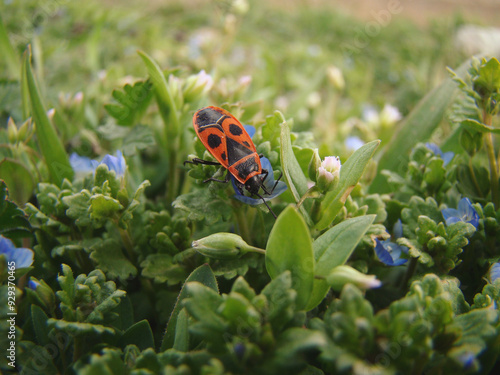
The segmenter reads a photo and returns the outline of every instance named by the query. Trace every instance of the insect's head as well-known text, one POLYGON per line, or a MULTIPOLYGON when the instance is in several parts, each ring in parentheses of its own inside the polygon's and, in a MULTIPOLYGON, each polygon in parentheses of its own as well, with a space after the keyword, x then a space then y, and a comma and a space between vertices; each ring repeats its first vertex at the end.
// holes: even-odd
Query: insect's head
POLYGON ((248 191, 253 195, 258 195, 258 193, 261 187, 263 187, 263 180, 259 175, 255 175, 246 181, 245 186, 246 190, 248 191))

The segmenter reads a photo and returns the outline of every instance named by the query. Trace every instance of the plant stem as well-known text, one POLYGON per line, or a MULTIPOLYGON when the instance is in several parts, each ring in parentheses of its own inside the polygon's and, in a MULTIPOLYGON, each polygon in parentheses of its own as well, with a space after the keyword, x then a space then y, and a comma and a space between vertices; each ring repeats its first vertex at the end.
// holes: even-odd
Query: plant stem
MULTIPOLYGON (((499 204, 499 197, 498 168, 495 153, 493 141, 493 135, 491 132, 486 134, 485 140, 488 157, 489 161, 490 169, 490 182, 492 201, 495 207, 498 208, 499 204)), ((483 120, 486 125, 491 126, 492 118, 490 114, 484 113, 483 116, 483 120)))
POLYGON ((472 156, 469 160, 469 169, 474 186, 479 196, 481 195, 481 190, 478 183, 473 167, 472 160, 472 156))
POLYGON ((250 247, 248 251, 253 252, 261 253, 262 254, 266 254, 266 250, 259 248, 251 246, 250 247))
POLYGON ((407 285, 409 281, 413 275, 416 269, 418 258, 411 257, 409 264, 403 279, 401 283, 401 289, 404 290, 407 288, 407 285))

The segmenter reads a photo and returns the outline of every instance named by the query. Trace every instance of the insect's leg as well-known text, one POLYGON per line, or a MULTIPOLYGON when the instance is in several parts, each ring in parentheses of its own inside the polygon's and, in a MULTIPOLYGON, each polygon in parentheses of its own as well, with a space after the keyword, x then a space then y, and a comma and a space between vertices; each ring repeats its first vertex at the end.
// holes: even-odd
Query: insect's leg
POLYGON ((224 180, 217 179, 212 177, 207 179, 202 182, 206 183, 211 181, 215 182, 224 183, 228 183, 230 179, 230 175, 229 171, 228 171, 224 180))
POLYGON ((209 161, 197 158, 193 158, 192 160, 187 160, 182 164, 186 165, 186 163, 197 165, 199 164, 210 165, 220 165, 220 163, 218 162, 209 161))
POLYGON ((257 194, 254 195, 258 196, 261 200, 262 198, 263 203, 265 204, 269 211, 273 216, 276 220, 277 218, 276 214, 271 210, 271 209, 267 203, 261 195, 257 194))
POLYGON ((268 195, 270 195, 270 193, 267 189, 264 184, 264 182, 268 176, 269 172, 265 169, 262 169, 262 174, 265 175, 262 180, 261 188, 262 188, 264 192, 268 195))
POLYGON ((281 172, 280 171, 280 175, 278 179, 276 180, 274 185, 271 191, 271 195, 272 193, 275 189, 278 184, 278 183, 282 177, 283 173, 281 172))

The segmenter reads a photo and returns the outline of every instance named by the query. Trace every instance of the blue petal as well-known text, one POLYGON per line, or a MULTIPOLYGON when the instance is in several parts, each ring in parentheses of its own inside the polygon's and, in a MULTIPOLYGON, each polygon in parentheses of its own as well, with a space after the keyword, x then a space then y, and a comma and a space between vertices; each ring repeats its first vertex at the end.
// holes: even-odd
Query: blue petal
POLYGON ((69 160, 72 167, 75 172, 81 172, 88 173, 92 172, 95 168, 94 167, 91 159, 87 157, 80 156, 76 153, 72 153, 69 160))
POLYGON ((256 131, 255 127, 250 125, 243 125, 245 129, 250 137, 250 138, 254 138, 253 137, 256 131))
POLYGON ((125 160, 122 155, 121 151, 118 150, 116 153, 116 156, 111 155, 107 154, 103 159, 100 164, 104 164, 107 165, 109 170, 111 171, 115 171, 118 177, 119 176, 123 176, 125 172, 126 166, 125 160))
MULTIPOLYGON (((270 162, 267 158, 263 157, 259 160, 261 160, 261 164, 262 168, 268 170, 268 175, 265 181, 264 180, 264 185, 268 191, 272 190, 276 182, 274 179, 274 175, 272 166, 270 162)), ((237 187, 236 180, 232 175, 231 180, 233 188, 236 194, 232 197, 246 204, 253 205, 258 205, 262 203, 262 199, 258 198, 255 198, 243 195, 240 193, 237 187)), ((283 193, 287 188, 287 184, 280 180, 270 195, 262 195, 264 200, 267 201, 272 199, 283 193)))
POLYGON ((40 284, 38 281, 35 281, 31 279, 28 282, 28 287, 33 290, 36 290, 37 288, 40 284))
POLYGON ((441 156, 442 156, 442 152, 441 150, 436 144, 432 143, 427 143, 424 145, 436 155, 441 156))
POLYGON ((401 265, 407 262, 408 259, 400 258, 401 252, 405 252, 406 254, 407 249, 403 247, 391 242, 387 240, 382 242, 375 238, 376 243, 375 252, 380 261, 385 264, 391 266, 396 266, 401 265))
POLYGON ((394 238, 401 238, 403 235, 403 229, 401 219, 397 219, 399 220, 394 224, 393 229, 393 234, 394 238))
POLYGON ((454 153, 450 151, 448 152, 446 152, 443 154, 441 156, 443 160, 443 166, 446 166, 453 159, 454 155, 454 153))
POLYGON ((450 225, 456 222, 461 221, 461 216, 458 210, 452 208, 448 208, 446 209, 441 210, 441 212, 445 221, 447 225, 450 225))
POLYGON ((4 254, 6 258, 7 262, 15 261, 15 268, 22 268, 29 267, 33 262, 33 257, 34 255, 32 249, 22 248, 16 248, 14 244, 11 240, 0 235, 0 254, 4 254))
POLYGON ((460 214, 464 221, 469 223, 471 224, 476 228, 478 227, 479 221, 479 216, 477 212, 472 205, 469 199, 467 198, 462 198, 459 203, 458 206, 458 210, 460 214))
POLYGON ((351 150, 354 151, 358 149, 364 145, 364 143, 359 137, 355 136, 351 136, 347 138, 346 139, 344 143, 344 144, 347 150, 351 150))
POLYGON ((498 279, 500 278, 500 262, 496 262, 498 263, 493 264, 490 269, 489 272, 489 276, 491 283, 493 283, 498 279))

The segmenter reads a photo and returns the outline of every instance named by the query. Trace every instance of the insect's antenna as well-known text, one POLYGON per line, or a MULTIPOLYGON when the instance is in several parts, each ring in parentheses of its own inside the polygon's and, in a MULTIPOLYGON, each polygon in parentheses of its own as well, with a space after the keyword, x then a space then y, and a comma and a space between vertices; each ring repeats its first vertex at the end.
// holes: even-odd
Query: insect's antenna
POLYGON ((272 214, 275 219, 277 219, 277 216, 276 215, 271 209, 267 203, 262 196, 257 193, 254 194, 259 197, 263 202, 266 206, 271 214, 272 214))

